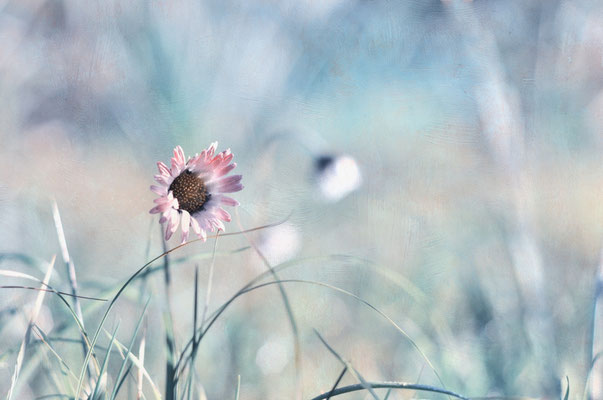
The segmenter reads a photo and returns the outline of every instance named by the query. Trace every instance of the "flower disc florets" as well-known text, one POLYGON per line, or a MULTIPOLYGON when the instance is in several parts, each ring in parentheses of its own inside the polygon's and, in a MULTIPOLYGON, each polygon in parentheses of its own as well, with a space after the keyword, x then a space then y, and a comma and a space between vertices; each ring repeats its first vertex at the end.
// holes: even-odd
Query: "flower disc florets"
POLYGON ((185 210, 192 214, 204 210, 203 206, 209 196, 203 179, 198 176, 187 169, 180 174, 170 185, 168 189, 178 201, 181 210, 185 210))

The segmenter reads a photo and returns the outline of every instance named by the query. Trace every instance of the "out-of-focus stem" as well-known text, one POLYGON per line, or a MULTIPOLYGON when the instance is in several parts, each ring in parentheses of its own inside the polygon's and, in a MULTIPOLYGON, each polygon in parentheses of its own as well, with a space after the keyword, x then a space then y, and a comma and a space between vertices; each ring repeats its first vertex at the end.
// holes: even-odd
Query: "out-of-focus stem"
POLYGON ((558 378, 553 326, 547 295, 544 268, 541 254, 533 234, 534 229, 531 215, 534 208, 534 201, 531 188, 532 183, 525 172, 526 161, 524 144, 525 138, 525 129, 521 114, 520 100, 516 92, 507 82, 494 35, 478 18, 472 4, 459 1, 452 1, 448 3, 451 19, 462 35, 468 55, 474 64, 476 79, 474 89, 480 121, 486 142, 499 170, 509 186, 514 210, 514 221, 511 221, 509 248, 514 273, 524 302, 522 311, 524 326, 536 359, 541 366, 540 384, 545 395, 556 396, 560 390, 558 378))
POLYGON ((593 306, 593 313, 590 361, 592 365, 590 373, 589 397, 593 400, 599 400, 603 399, 603 248, 600 254, 596 283, 595 294, 593 306))

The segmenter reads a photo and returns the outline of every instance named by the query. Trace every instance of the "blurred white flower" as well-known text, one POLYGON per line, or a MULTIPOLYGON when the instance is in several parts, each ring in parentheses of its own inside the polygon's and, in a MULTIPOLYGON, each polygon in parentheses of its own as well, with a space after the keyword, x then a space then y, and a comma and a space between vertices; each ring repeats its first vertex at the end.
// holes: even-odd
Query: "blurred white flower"
POLYGON ((283 370, 289 362, 292 357, 292 345, 287 338, 279 335, 271 335, 257 351, 255 360, 256 364, 264 375, 277 374, 283 370))
POLYGON ((265 230, 261 234, 258 244, 258 248, 272 266, 280 264, 291 259, 297 255, 301 248, 301 235, 297 227, 287 222, 265 230))
POLYGON ((351 156, 346 155, 332 156, 328 155, 319 157, 316 162, 317 174, 316 178, 318 186, 325 199, 330 202, 336 202, 342 199, 352 192, 359 188, 362 182, 362 179, 359 166, 351 156))

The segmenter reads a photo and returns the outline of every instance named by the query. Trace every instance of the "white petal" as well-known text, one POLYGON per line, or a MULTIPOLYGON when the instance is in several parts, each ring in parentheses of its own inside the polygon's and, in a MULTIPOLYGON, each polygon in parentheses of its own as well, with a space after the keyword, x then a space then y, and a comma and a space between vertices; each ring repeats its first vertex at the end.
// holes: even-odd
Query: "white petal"
POLYGON ((191 221, 190 214, 185 210, 181 210, 181 219, 182 239, 182 243, 186 242, 188 238, 189 234, 190 222, 191 221))

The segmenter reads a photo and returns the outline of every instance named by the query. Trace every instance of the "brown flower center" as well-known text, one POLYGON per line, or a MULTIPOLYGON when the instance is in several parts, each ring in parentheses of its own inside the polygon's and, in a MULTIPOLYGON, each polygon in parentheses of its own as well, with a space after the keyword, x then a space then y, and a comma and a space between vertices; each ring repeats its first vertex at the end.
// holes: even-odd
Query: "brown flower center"
POLYGON ((191 214, 204 210, 204 205, 211 195, 207 193, 207 189, 203 180, 195 174, 188 170, 184 170, 171 184, 168 190, 173 192, 173 196, 178 200, 179 208, 185 210, 191 214))

